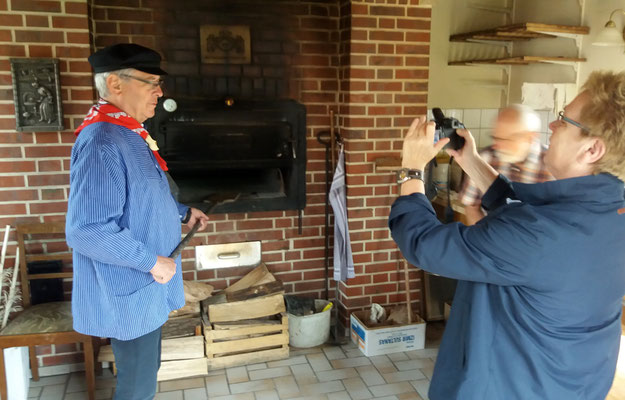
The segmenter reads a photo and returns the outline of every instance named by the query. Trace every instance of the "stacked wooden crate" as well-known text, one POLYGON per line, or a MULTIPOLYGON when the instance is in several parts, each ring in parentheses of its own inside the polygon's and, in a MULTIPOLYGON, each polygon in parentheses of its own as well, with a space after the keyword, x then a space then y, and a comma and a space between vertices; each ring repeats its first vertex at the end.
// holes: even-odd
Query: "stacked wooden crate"
POLYGON ((221 293, 202 301, 202 321, 205 343, 205 351, 209 370, 289 358, 289 345, 288 320, 284 303, 282 283, 275 280, 263 264, 221 293))
MULTIPOLYGON (((169 320, 163 325, 161 332, 161 365, 156 380, 161 381, 201 375, 207 375, 206 361, 204 355, 204 338, 202 334, 200 311, 200 301, 211 295, 213 287, 207 283, 183 281, 185 297, 185 306, 180 309, 172 311, 169 316, 169 320)), ((113 351, 110 345, 101 348, 98 357, 99 362, 107 361, 112 363, 114 375, 116 372, 113 351)))
MULTIPOLYGON (((204 357, 204 339, 201 333, 201 324, 199 316, 198 317, 184 318, 170 319, 162 328, 161 357, 161 366, 158 372, 157 380, 161 381, 201 375, 207 375, 207 370, 206 361, 204 357)), ((116 375, 115 361, 112 349, 110 345, 101 347, 98 357, 99 362, 107 361, 113 363, 113 371, 116 375)))

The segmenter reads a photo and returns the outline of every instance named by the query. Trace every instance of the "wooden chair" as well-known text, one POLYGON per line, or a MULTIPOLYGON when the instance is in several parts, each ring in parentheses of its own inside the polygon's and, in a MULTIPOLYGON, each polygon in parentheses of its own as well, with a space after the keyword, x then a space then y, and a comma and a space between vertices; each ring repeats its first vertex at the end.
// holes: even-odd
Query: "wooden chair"
POLYGON ((37 358, 35 352, 35 346, 40 345, 74 343, 80 342, 83 346, 88 396, 90 400, 95 400, 94 346, 91 337, 74 331, 71 310, 71 302, 55 302, 31 305, 29 280, 40 279, 71 278, 72 272, 49 273, 32 275, 27 272, 27 263, 33 261, 72 260, 71 251, 67 250, 61 253, 45 254, 27 254, 25 242, 28 235, 41 235, 62 234, 64 238, 65 228, 65 222, 52 222, 50 223, 36 223, 17 225, 18 250, 20 257, 20 264, 19 268, 24 309, 0 332, 0 396, 3 400, 7 400, 7 387, 4 354, 3 350, 10 347, 29 346, 30 362, 32 377, 36 382, 39 378, 37 358))

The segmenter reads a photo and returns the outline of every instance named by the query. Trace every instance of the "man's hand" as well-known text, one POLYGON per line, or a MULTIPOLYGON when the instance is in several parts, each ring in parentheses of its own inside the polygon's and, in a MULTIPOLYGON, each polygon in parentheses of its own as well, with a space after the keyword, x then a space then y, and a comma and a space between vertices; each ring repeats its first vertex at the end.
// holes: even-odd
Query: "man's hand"
POLYGON ((159 256, 157 256, 157 262, 150 271, 155 281, 161 284, 164 284, 171 280, 174 275, 176 271, 176 264, 174 260, 170 258, 159 256))
POLYGON ((186 225, 191 229, 195 224, 195 223, 199 221, 200 223, 199 231, 206 229, 209 219, 207 215, 200 210, 196 208, 190 208, 191 212, 191 215, 189 220, 186 225))
POLYGON ((450 149, 446 149, 446 151, 450 156, 454 157, 454 160, 459 164, 462 169, 466 171, 470 164, 476 162, 480 158, 477 150, 475 141, 471 133, 466 129, 457 129, 456 131, 458 135, 465 139, 465 145, 460 149, 456 150, 450 149))
POLYGON ((434 158, 439 151, 449 142, 449 138, 440 139, 437 143, 434 143, 435 122, 428 122, 424 116, 415 119, 411 125, 403 143, 402 158, 402 168, 418 169, 423 171, 427 163, 434 158))

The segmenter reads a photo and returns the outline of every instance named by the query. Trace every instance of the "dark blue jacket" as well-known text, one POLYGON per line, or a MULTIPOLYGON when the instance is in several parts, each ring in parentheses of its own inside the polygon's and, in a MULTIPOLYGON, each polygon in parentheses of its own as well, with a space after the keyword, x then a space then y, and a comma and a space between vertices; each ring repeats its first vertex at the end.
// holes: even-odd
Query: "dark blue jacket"
POLYGON ((618 212, 624 205, 624 183, 612 175, 601 174, 535 184, 511 184, 500 175, 483 198, 483 206, 490 210, 489 215, 472 227, 457 223, 442 225, 426 197, 420 194, 399 197, 392 207, 389 220, 392 236, 409 262, 431 272, 459 280, 431 382, 429 395, 432 400, 500 400, 504 399, 603 400, 612 385, 619 346, 622 299, 625 294, 625 216, 618 212))

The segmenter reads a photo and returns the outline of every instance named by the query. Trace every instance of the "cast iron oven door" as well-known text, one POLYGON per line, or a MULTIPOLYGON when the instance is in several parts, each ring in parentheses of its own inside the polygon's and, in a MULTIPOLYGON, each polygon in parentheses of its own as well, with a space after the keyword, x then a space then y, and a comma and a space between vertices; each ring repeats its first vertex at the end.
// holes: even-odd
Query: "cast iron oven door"
POLYGON ((306 114, 304 106, 292 100, 257 102, 237 102, 230 106, 221 101, 194 100, 177 100, 178 107, 172 114, 164 110, 161 101, 157 107, 156 114, 146 125, 151 134, 158 142, 161 154, 168 164, 170 174, 177 187, 179 202, 193 206, 206 208, 204 202, 215 193, 241 193, 237 201, 218 207, 215 212, 244 212, 301 209, 305 208, 305 181, 306 151, 305 128, 306 114))

